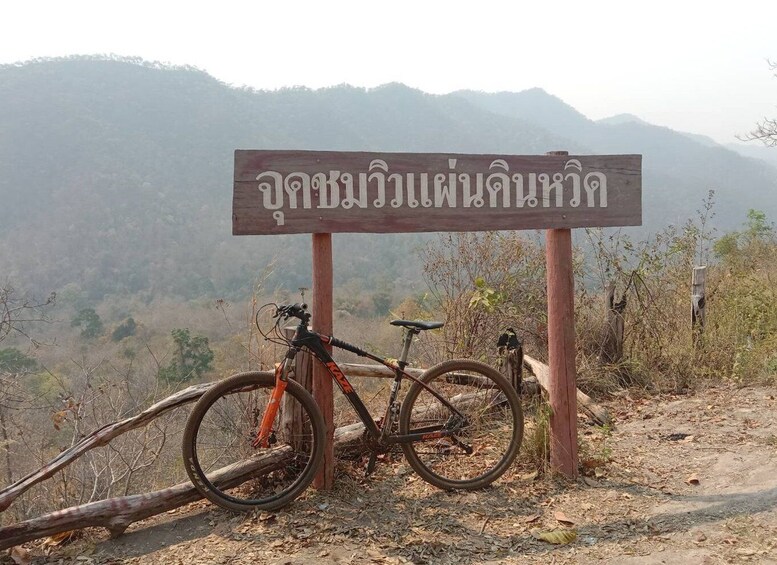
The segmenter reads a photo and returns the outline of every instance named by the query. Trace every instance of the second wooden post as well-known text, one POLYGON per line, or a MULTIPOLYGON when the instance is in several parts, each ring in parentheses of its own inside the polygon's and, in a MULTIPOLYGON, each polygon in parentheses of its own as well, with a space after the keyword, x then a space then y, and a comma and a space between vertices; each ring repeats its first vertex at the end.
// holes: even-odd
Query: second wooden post
POLYGON ((551 412, 551 466, 554 471, 572 479, 576 479, 578 466, 577 439, 577 409, 576 386, 574 306, 574 288, 571 233, 570 229, 550 229, 546 233, 549 369, 550 374, 549 393, 551 412))

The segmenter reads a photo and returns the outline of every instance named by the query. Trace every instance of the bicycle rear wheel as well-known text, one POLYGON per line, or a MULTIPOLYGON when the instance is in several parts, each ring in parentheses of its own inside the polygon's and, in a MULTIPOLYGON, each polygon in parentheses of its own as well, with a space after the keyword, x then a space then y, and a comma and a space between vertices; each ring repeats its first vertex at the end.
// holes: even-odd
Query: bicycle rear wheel
POLYGON ((205 497, 217 505, 233 511, 272 510, 286 505, 302 493, 312 480, 323 457, 325 426, 321 413, 311 395, 295 381, 288 381, 282 401, 283 411, 294 413, 294 418, 279 413, 273 425, 269 448, 253 447, 254 441, 275 384, 275 376, 269 373, 251 372, 235 375, 216 384, 196 403, 187 422, 183 439, 183 452, 186 470, 195 487, 205 497))
POLYGON ((451 360, 439 364, 426 371, 419 380, 431 387, 461 412, 465 418, 464 422, 420 384, 414 383, 410 388, 400 411, 400 434, 427 433, 447 429, 459 429, 453 436, 402 444, 403 450, 410 466, 427 482, 442 489, 476 489, 488 485, 504 474, 517 456, 523 437, 523 417, 519 395, 512 386, 498 371, 480 362, 469 360, 451 360))

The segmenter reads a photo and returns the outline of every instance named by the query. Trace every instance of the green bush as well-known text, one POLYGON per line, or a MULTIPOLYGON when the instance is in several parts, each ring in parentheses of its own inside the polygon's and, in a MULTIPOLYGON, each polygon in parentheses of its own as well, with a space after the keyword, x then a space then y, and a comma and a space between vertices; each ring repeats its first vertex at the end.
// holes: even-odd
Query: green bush
POLYGON ((103 334, 104 330, 103 324, 99 316, 93 308, 82 308, 77 314, 70 323, 72 327, 81 327, 81 337, 88 339, 95 338, 103 334))
POLYGON ((200 377, 212 369, 212 364, 214 357, 214 353, 209 346, 209 341, 207 337, 191 335, 189 329, 175 329, 171 332, 175 346, 175 350, 172 361, 166 366, 159 370, 159 379, 170 384, 187 382, 200 377))

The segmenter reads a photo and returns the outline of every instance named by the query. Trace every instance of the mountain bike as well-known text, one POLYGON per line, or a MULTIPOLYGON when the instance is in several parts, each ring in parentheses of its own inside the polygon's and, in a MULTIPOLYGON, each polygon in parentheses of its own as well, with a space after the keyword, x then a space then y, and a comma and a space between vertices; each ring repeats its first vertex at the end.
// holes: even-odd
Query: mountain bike
POLYGON ((408 372, 408 357, 413 338, 422 332, 440 328, 444 323, 413 320, 396 320, 389 322, 404 329, 400 359, 382 358, 332 336, 322 335, 308 328, 311 316, 305 304, 273 305, 275 321, 271 332, 263 333, 266 339, 289 346, 285 355, 273 373, 251 372, 236 374, 212 386, 195 405, 187 421, 182 442, 186 470, 198 492, 214 503, 232 511, 273 510, 290 503, 309 486, 323 460, 326 426, 319 407, 306 389, 294 380, 295 358, 304 348, 325 367, 364 425, 363 438, 372 453, 365 472, 373 472, 378 455, 399 444, 411 468, 428 483, 445 490, 476 489, 489 485, 507 471, 519 451, 523 433, 523 417, 519 395, 507 379, 492 367, 478 361, 461 359, 444 361, 415 376, 408 372), (384 365, 394 372, 387 406, 382 418, 376 421, 325 346, 342 349, 384 365), (299 320, 292 338, 284 337, 280 325, 290 318, 299 320), (400 403, 399 393, 404 380, 413 381, 400 403))

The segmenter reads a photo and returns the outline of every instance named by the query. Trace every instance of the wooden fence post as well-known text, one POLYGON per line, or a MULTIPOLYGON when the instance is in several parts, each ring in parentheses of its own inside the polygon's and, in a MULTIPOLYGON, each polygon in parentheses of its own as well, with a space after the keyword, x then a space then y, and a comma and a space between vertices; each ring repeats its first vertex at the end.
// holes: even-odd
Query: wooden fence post
MULTIPOLYGON (((284 394, 280 410, 279 428, 283 437, 294 438, 303 438, 309 430, 303 430, 302 414, 302 406, 289 394, 284 394)), ((293 377, 296 382, 312 393, 313 389, 312 382, 312 358, 308 350, 302 350, 295 356, 293 377)), ((293 327, 286 327, 284 331, 286 338, 291 339, 297 330, 293 327)), ((301 448, 301 446, 294 444, 294 448, 301 448)))
POLYGON ((607 287, 605 299, 605 317, 606 319, 601 349, 601 356, 602 360, 608 363, 617 363, 622 359, 623 353, 624 329, 624 319, 623 315, 626 305, 626 298, 625 294, 619 302, 615 303, 615 294, 616 286, 613 281, 607 287))
POLYGON ((705 319, 705 298, 706 266, 694 267, 692 279, 691 299, 692 305, 691 319, 692 323, 693 339, 694 347, 700 344, 703 334, 705 319))
POLYGON ((522 344, 512 328, 507 328, 506 332, 500 335, 497 344, 499 354, 502 356, 502 371, 504 375, 511 383, 519 394, 522 392, 523 363, 524 357, 522 344))
MULTIPOLYGON (((314 331, 327 335, 333 335, 333 277, 332 254, 332 234, 312 234, 312 284, 313 288, 312 311, 312 327, 314 331)), ((314 397, 322 413, 327 429, 326 433, 324 461, 320 471, 314 481, 314 486, 319 489, 331 489, 333 485, 334 469, 334 453, 333 440, 334 434, 333 411, 333 386, 332 379, 327 370, 319 363, 313 363, 313 387, 314 397)))

